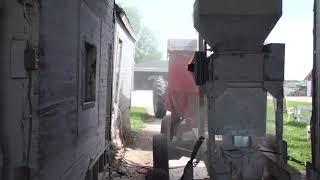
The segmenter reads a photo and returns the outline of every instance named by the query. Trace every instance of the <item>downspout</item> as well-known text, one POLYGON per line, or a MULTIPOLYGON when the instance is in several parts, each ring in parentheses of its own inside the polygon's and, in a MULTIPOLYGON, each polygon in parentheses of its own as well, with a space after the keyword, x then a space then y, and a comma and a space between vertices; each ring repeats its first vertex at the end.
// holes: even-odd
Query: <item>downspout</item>
MULTIPOLYGON (((1 118, 0 125, 0 180, 4 180, 8 179, 8 153, 9 153, 7 149, 6 148, 7 141, 6 140, 3 128, 4 128, 4 121, 3 123, 4 116, 3 118, 4 112, 4 106, 3 101, 0 101, 0 120, 1 118)), ((0 32, 3 32, 3 27, 4 29, 3 22, 4 21, 3 18, 4 18, 3 13, 1 13, 0 18, 0 32)), ((3 37, 4 36, 0 35, 0 50, 4 50, 2 41, 3 42, 4 42, 3 37)), ((0 12, 3 12, 4 5, 4 1, 2 0, 0 0, 0 12)), ((4 81, 4 74, 0 73, 0 83, 2 84, 4 81)), ((0 88, 0 99, 2 100, 3 94, 4 96, 3 88, 0 88)), ((0 65, 1 68, 4 68, 4 66, 0 65)), ((0 72, 4 72, 4 71, 0 69, 0 72)), ((1 51, 0 54, 2 54, 1 51)))
MULTIPOLYGON (((7 154, 9 154, 8 149, 7 150, 5 143, 6 145, 6 140, 1 132, 0 143, 1 141, 0 150, 0 180, 7 180, 9 177, 9 171, 8 167, 9 159, 8 160, 9 155, 7 154)), ((0 130, 1 131, 3 132, 4 131, 0 130)))
POLYGON ((3 156, 2 147, 0 147, 0 176, 1 180, 4 178, 2 176, 3 172, 3 156))
POLYGON ((320 140, 319 132, 320 130, 320 105, 319 107, 320 99, 320 71, 320 59, 318 49, 319 51, 318 44, 319 46, 318 39, 318 30, 319 22, 318 24, 319 18, 318 20, 319 12, 319 0, 314 0, 314 18, 313 41, 313 59, 312 82, 312 100, 313 98, 312 107, 312 117, 310 122, 311 130, 311 136, 312 158, 312 164, 308 163, 307 166, 307 177, 311 180, 320 178, 320 154, 319 150, 320 144, 319 146, 320 140))
MULTIPOLYGON (((315 146, 314 146, 316 142, 315 139, 315 128, 316 114, 317 114, 316 110, 316 106, 315 102, 317 94, 316 91, 317 90, 316 85, 316 63, 317 65, 316 58, 317 58, 316 53, 316 48, 317 26, 317 1, 319 0, 314 0, 314 16, 313 43, 313 61, 312 80, 312 100, 313 98, 312 104, 313 108, 312 106, 313 111, 312 112, 312 116, 310 124, 311 130, 311 142, 312 148, 311 146, 312 154, 312 164, 315 165, 315 146)), ((314 166, 313 168, 315 168, 314 166)))

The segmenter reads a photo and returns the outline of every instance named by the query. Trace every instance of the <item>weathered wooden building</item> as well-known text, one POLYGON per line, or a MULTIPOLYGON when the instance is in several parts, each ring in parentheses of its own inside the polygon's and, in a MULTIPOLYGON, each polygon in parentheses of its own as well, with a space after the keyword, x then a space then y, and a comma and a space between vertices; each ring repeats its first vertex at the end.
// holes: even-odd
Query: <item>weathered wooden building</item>
POLYGON ((2 180, 21 180, 25 179, 38 180, 76 180, 97 178, 97 172, 103 168, 110 138, 112 79, 113 72, 112 65, 114 48, 114 0, 0 0, 0 82, 1 86, 0 99, 0 164, 2 180))
POLYGON ((136 36, 127 16, 124 11, 120 6, 116 5, 115 10, 115 24, 114 59, 114 70, 113 74, 114 78, 113 83, 113 120, 112 125, 113 129, 113 137, 116 136, 116 130, 120 130, 127 131, 130 127, 130 115, 131 97, 131 93, 133 86, 133 73, 135 52, 135 48, 136 36))

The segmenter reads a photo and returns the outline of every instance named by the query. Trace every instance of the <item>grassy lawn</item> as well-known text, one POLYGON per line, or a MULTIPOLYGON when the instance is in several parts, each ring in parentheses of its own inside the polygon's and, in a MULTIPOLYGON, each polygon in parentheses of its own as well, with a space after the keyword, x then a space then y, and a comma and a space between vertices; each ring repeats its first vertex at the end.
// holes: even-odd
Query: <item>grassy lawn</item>
POLYGON ((131 127, 133 130, 137 130, 143 128, 144 126, 144 122, 150 118, 150 116, 147 112, 145 108, 137 107, 132 107, 131 110, 130 114, 131 120, 130 118, 131 127))
POLYGON ((130 132, 126 132, 126 145, 131 146, 132 146, 135 144, 139 129, 143 128, 144 127, 144 123, 151 117, 147 112, 148 111, 144 108, 138 107, 131 107, 130 116, 131 131, 130 132))
MULTIPOLYGON (((311 161, 311 146, 310 142, 307 141, 307 133, 306 126, 309 125, 309 121, 302 120, 298 123, 291 115, 288 119, 286 114, 284 114, 284 140, 287 142, 288 146, 288 155, 293 157, 303 162, 310 161, 311 161)), ((275 120, 274 115, 275 114, 272 100, 268 101, 267 118, 268 119, 267 124, 267 132, 271 134, 275 134, 275 130, 274 123, 275 120)), ((311 105, 311 103, 301 102, 294 102, 292 101, 287 103, 288 108, 297 106, 298 105, 311 105)), ((300 170, 304 170, 304 167, 301 166, 295 163, 289 162, 289 164, 296 168, 300 170)))
MULTIPOLYGON (((309 121, 305 121, 303 120, 299 122, 298 122, 292 117, 290 117, 288 121, 286 116, 285 118, 284 127, 284 139, 287 141, 288 145, 288 154, 293 157, 299 160, 304 162, 309 161, 311 161, 311 143, 307 141, 307 133, 306 126, 310 125, 309 121)), ((311 105, 311 103, 301 102, 287 102, 288 108, 293 107, 299 105, 311 105)), ((299 165, 290 162, 290 165, 300 170, 304 170, 304 168, 299 165)))

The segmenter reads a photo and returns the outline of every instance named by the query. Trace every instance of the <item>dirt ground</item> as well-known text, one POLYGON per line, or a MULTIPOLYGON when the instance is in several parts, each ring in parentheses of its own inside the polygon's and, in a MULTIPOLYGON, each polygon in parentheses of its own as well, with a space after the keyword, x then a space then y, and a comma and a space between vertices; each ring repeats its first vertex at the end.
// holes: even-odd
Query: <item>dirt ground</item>
MULTIPOLYGON (((145 123, 143 128, 138 132, 137 138, 134 146, 126 149, 124 157, 128 162, 136 166, 138 170, 142 168, 142 173, 145 173, 148 168, 153 166, 152 139, 153 135, 160 133, 161 119, 157 119, 153 117, 152 91, 136 91, 132 93, 132 107, 144 107, 147 111, 152 117, 145 123)), ((170 180, 180 179, 183 171, 183 166, 185 166, 189 159, 188 157, 183 157, 178 160, 169 160, 170 172, 170 180)), ((207 177, 206 167, 202 161, 194 170, 195 179, 203 179, 207 177)), ((137 177, 136 179, 141 179, 141 177, 137 177)))
POLYGON ((127 148, 127 150, 125 154, 126 159, 127 159, 138 164, 142 166, 151 166, 153 165, 152 158, 152 139, 153 135, 160 133, 161 119, 157 119, 153 117, 154 115, 153 111, 152 98, 152 91, 135 91, 133 92, 132 93, 132 101, 131 106, 134 107, 143 107, 147 110, 148 114, 152 116, 144 125, 144 128, 139 131, 138 132, 138 136, 136 140, 135 145, 131 148, 127 148))
POLYGON ((135 144, 132 148, 128 148, 126 149, 125 158, 131 162, 133 162, 141 166, 151 166, 153 165, 152 156, 152 139, 153 135, 157 134, 160 132, 160 128, 161 120, 159 119, 151 118, 146 124, 145 122, 144 128, 139 131, 138 134, 135 144))
MULTIPOLYGON (((145 127, 139 131, 137 140, 134 147, 126 149, 128 150, 125 153, 125 159, 136 166, 147 167, 143 170, 147 169, 153 166, 152 142, 152 136, 159 133, 160 131, 161 119, 151 118, 146 124, 145 122, 145 127)), ((183 157, 178 160, 169 160, 170 172, 170 180, 177 180, 181 177, 183 170, 183 165, 184 167, 189 160, 189 157, 183 157)), ((203 162, 202 162, 195 168, 194 173, 195 177, 203 179, 207 177, 207 174, 205 166, 203 162)), ((142 170, 141 172, 143 173, 147 172, 142 170)), ((141 177, 136 178, 140 179, 141 177)))
POLYGON ((160 133, 161 119, 157 119, 153 117, 154 115, 153 111, 152 98, 152 91, 133 91, 132 94, 131 106, 134 107, 142 107, 146 109, 149 115, 151 115, 151 118, 144 124, 144 128, 139 131, 138 132, 136 141, 133 147, 126 148, 125 157, 127 160, 140 166, 144 166, 151 167, 153 166, 152 156, 152 139, 153 135, 160 133))

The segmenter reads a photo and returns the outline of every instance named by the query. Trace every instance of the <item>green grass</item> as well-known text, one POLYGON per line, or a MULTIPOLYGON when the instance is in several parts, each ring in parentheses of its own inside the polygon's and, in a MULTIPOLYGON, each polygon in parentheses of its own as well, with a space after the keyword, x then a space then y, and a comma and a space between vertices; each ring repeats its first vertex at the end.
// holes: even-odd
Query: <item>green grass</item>
MULTIPOLYGON (((309 125, 309 121, 302 120, 298 123, 291 115, 289 119, 288 119, 286 114, 284 114, 284 140, 287 142, 288 146, 288 155, 293 157, 303 162, 311 161, 311 146, 310 142, 307 141, 307 133, 306 126, 309 125)), ((268 100, 267 119, 267 133, 271 134, 275 134, 275 128, 274 123, 275 119, 274 116, 275 114, 272 100, 268 100)), ((287 103, 288 108, 293 107, 299 105, 311 105, 311 103, 303 102, 296 102, 292 101, 287 103)), ((290 165, 300 170, 304 170, 304 167, 301 166, 295 163, 289 162, 290 165)))
MULTIPOLYGON (((311 146, 310 142, 307 141, 307 132, 306 127, 309 123, 305 122, 289 121, 284 123, 284 140, 287 142, 288 146, 288 155, 293 157, 303 162, 311 161, 311 146)), ((304 167, 301 166, 295 163, 289 162, 289 164, 296 168, 300 170, 304 170, 304 167)))
MULTIPOLYGON (((288 154, 293 157, 299 160, 304 162, 311 161, 311 144, 307 139, 307 131, 306 127, 311 123, 308 121, 302 120, 299 122, 295 120, 291 115, 288 121, 287 118, 287 114, 285 114, 284 129, 284 138, 288 145, 288 154)), ((292 101, 287 103, 288 108, 293 107, 299 105, 311 105, 311 103, 303 102, 296 102, 292 101)), ((301 166, 291 162, 289 164, 296 168, 300 170, 304 170, 304 167, 301 166)), ((309 113, 307 112, 302 112, 302 114, 309 113)))
POLYGON ((137 130, 142 128, 144 127, 144 123, 150 118, 150 116, 145 108, 137 107, 132 107, 131 110, 130 114, 131 120, 130 118, 131 127, 133 130, 137 130))
POLYGON ((144 108, 138 107, 131 107, 130 116, 130 120, 131 130, 128 132, 126 132, 126 144, 127 146, 131 146, 135 145, 136 140, 138 136, 138 130, 144 127, 144 123, 151 117, 147 112, 148 111, 144 108))
POLYGON ((311 103, 307 102, 300 102, 292 101, 288 101, 287 103, 288 107, 293 107, 299 105, 311 105, 311 103))

